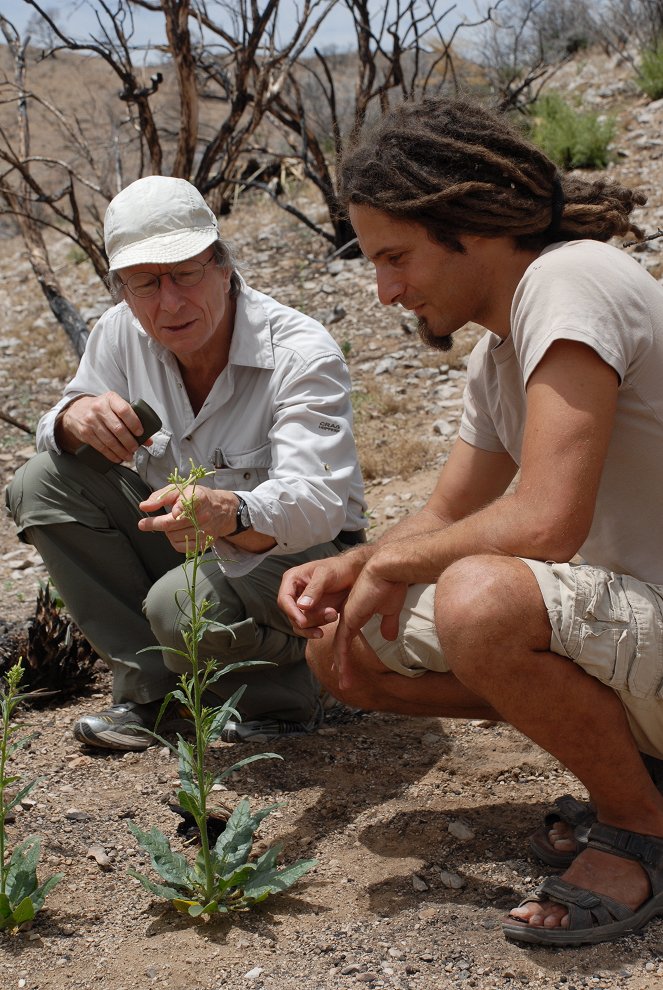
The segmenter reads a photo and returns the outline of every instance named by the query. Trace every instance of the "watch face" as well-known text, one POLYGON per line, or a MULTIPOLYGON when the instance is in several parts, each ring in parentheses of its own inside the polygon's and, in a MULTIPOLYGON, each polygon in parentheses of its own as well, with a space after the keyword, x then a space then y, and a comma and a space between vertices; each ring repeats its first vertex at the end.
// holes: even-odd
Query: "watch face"
POLYGON ((250 528, 251 522, 248 506, 243 502, 239 516, 242 525, 246 528, 250 528))

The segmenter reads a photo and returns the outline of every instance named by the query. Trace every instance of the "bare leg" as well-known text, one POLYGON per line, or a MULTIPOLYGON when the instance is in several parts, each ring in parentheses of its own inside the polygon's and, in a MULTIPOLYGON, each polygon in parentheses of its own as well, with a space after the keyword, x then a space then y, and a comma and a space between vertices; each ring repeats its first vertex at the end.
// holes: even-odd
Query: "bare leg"
MULTIPOLYGON (((480 557, 464 559, 449 567, 438 583, 436 624, 444 653, 456 677, 471 691, 480 687, 483 697, 507 720, 571 770, 590 791, 600 822, 663 838, 663 799, 647 774, 618 697, 614 692, 570 661, 549 652, 550 625, 536 580, 527 566, 513 558, 480 557)), ((648 882, 638 863, 589 849, 580 854, 563 876, 578 886, 605 893, 635 908, 649 896, 648 882)), ((565 921, 565 909, 555 905, 529 905, 511 913, 534 924, 554 927, 565 921)))
POLYGON ((351 686, 343 691, 339 687, 333 654, 335 626, 326 626, 323 639, 308 641, 307 660, 319 682, 338 699, 350 705, 369 711, 373 710, 418 716, 472 718, 499 720, 500 716, 483 699, 463 685, 456 677, 449 673, 428 672, 418 677, 408 678, 385 667, 363 637, 359 637, 354 643, 353 656, 353 676, 351 686))

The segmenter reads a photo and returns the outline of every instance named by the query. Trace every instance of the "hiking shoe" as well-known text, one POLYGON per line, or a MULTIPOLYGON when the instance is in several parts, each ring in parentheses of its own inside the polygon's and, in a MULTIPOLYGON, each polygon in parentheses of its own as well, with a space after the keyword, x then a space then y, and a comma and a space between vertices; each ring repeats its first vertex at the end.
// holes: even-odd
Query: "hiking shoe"
POLYGON ((265 742, 282 737, 309 734, 314 732, 324 723, 325 713, 325 705, 321 697, 317 702, 315 712, 307 723, 294 721, 275 719, 258 719, 246 721, 228 721, 222 731, 220 737, 223 742, 265 742))
POLYGON ((335 698, 329 692, 323 691, 318 699, 315 712, 307 723, 276 719, 258 719, 247 721, 229 721, 221 732, 220 738, 226 742, 265 742, 282 737, 309 734, 317 731, 324 723, 339 724, 354 720, 364 714, 361 710, 349 708, 335 698))
POLYGON ((317 725, 313 726, 309 723, 272 719, 258 719, 243 722, 235 721, 228 721, 222 731, 220 737, 223 742, 265 742, 287 736, 308 734, 317 730, 317 725))
MULTIPOLYGON (((89 746, 124 751, 141 751, 158 742, 149 733, 154 731, 155 724, 162 702, 158 701, 145 704, 139 704, 128 701, 113 705, 100 713, 84 716, 74 724, 73 733, 77 740, 89 746)), ((184 706, 174 703, 169 706, 156 729, 161 735, 179 732, 183 734, 192 731, 192 721, 184 706)))

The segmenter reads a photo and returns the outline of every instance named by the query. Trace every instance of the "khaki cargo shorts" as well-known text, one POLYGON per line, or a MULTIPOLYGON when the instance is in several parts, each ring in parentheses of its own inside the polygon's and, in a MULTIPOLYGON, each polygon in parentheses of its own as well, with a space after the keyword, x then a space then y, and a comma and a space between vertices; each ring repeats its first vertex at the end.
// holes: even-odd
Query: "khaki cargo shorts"
MULTIPOLYGON (((640 750, 663 759, 663 585, 650 584, 594 566, 550 563, 524 559, 538 582, 551 622, 551 651, 572 660, 586 671, 616 691, 624 706, 633 735, 640 750)), ((386 667, 406 676, 419 676, 427 671, 444 672, 449 670, 437 637, 434 621, 435 585, 418 584, 410 587, 401 616, 399 635, 394 642, 384 640, 380 633, 380 616, 373 617, 362 630, 366 639, 386 667)))

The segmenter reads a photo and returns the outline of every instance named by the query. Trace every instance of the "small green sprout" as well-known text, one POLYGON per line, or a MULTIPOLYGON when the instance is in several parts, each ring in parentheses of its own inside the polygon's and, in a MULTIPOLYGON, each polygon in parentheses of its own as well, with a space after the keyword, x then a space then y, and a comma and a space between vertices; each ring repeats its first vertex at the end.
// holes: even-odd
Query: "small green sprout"
POLYGON ((37 868, 41 847, 40 839, 34 835, 27 838, 13 849, 7 860, 6 855, 8 838, 6 830, 6 824, 11 812, 32 790, 38 781, 34 781, 14 791, 13 787, 21 781, 19 775, 9 775, 7 766, 9 758, 28 743, 31 737, 14 738, 20 727, 12 723, 12 716, 24 697, 18 690, 25 670, 20 660, 9 670, 5 682, 0 688, 0 717, 1 721, 0 738, 0 929, 15 929, 32 920, 43 906, 47 894, 62 878, 63 874, 56 874, 40 885, 37 875, 37 868))

